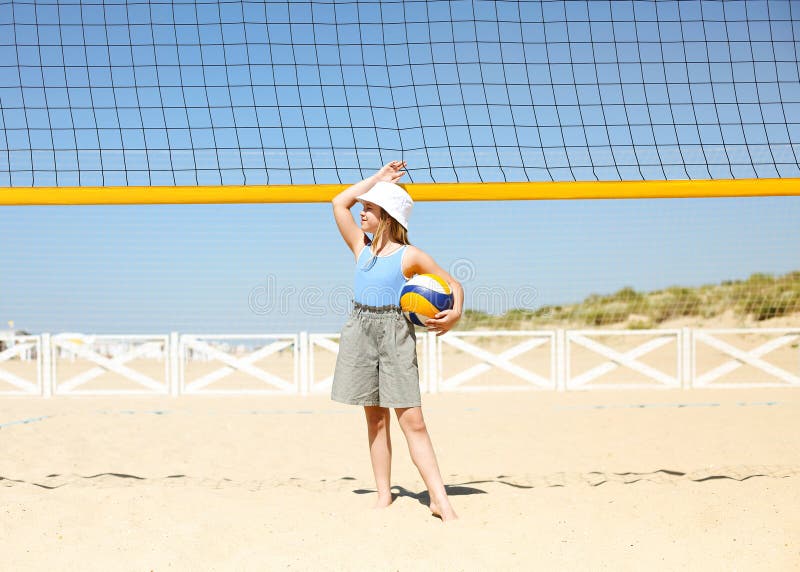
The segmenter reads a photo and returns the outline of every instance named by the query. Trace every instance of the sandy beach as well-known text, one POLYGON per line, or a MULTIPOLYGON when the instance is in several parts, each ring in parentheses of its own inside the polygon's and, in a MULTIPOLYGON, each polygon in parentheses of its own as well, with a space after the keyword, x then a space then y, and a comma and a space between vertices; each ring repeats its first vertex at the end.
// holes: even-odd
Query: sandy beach
POLYGON ((518 392, 424 395, 423 408, 447 487, 460 521, 445 524, 429 513, 424 485, 412 462, 395 417, 392 421, 394 504, 385 510, 371 510, 375 496, 362 409, 331 402, 327 397, 107 397, 5 398, 0 401, 0 501, 0 550, 4 570, 431 570, 588 570, 696 569, 715 570, 792 570, 800 567, 800 393, 795 389, 720 389, 575 393, 518 392))

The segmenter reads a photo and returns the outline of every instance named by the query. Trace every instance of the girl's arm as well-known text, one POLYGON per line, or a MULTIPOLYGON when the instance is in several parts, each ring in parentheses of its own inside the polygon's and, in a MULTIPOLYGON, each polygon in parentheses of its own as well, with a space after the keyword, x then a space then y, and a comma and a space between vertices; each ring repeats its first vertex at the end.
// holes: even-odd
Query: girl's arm
POLYGON ((332 199, 334 217, 342 237, 356 256, 360 253, 361 249, 365 243, 364 239, 365 234, 354 220, 350 210, 356 203, 356 197, 367 192, 379 181, 396 182, 406 173, 402 169, 406 166, 406 162, 392 161, 384 166, 372 176, 357 183, 344 190, 332 199))
POLYGON ((450 287, 454 297, 454 309, 441 311, 434 318, 426 320, 425 325, 429 331, 437 332, 437 337, 452 329, 459 320, 463 312, 464 296, 463 288, 459 282, 437 264, 432 257, 420 249, 409 245, 403 265, 404 276, 412 276, 416 274, 434 274, 445 280, 450 287))

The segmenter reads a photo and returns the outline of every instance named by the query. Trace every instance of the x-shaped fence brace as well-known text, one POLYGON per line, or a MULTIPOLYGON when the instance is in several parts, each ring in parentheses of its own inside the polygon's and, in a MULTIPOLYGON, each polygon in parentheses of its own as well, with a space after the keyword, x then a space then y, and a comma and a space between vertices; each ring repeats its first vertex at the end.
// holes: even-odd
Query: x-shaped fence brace
POLYGON ((746 364, 750 365, 792 385, 800 385, 800 377, 760 358, 777 349, 800 339, 800 332, 793 334, 787 334, 769 341, 755 348, 745 351, 714 337, 716 335, 727 333, 742 333, 735 330, 718 330, 710 332, 702 332, 698 331, 693 334, 695 343, 702 342, 734 358, 693 379, 695 386, 706 386, 714 381, 746 364))
MULTIPOLYGON (((489 351, 467 342, 457 333, 450 333, 449 335, 439 338, 442 344, 447 344, 484 361, 439 382, 439 389, 444 391, 453 390, 464 383, 495 367, 522 379, 535 387, 546 389, 553 389, 555 385, 554 375, 549 379, 519 366, 509 361, 514 358, 549 342, 554 343, 554 336, 550 334, 526 340, 498 354, 489 351)), ((481 386, 480 389, 485 389, 500 386, 481 386)))
MULTIPOLYGON (((4 381, 26 393, 37 393, 39 389, 38 383, 29 381, 10 372, 0 369, 0 380, 4 381)), ((0 362, 7 361, 23 353, 28 350, 36 347, 38 343, 35 339, 30 341, 19 341, 13 346, 6 349, 0 353, 0 362)))
POLYGON ((85 359, 94 363, 98 366, 70 378, 56 385, 56 394, 67 394, 74 391, 78 387, 99 376, 109 371, 116 373, 157 393, 167 393, 169 384, 154 379, 140 372, 123 365, 154 349, 160 349, 166 345, 166 339, 144 343, 135 347, 128 352, 108 358, 91 349, 86 345, 77 343, 70 339, 53 336, 53 348, 61 347, 78 357, 85 359))
MULTIPOLYGON (((585 386, 593 380, 622 366, 627 367, 669 387, 680 387, 680 379, 669 375, 646 364, 639 362, 639 358, 673 341, 678 339, 678 332, 672 331, 657 332, 662 335, 623 353, 587 337, 589 335, 621 335, 617 332, 585 332, 567 331, 567 388, 572 389, 585 386), (573 378, 569 377, 570 365, 569 342, 573 342, 609 359, 609 361, 595 367, 573 378)), ((647 333, 652 336, 652 331, 647 333)))
MULTIPOLYGON (((240 358, 226 353, 195 337, 187 336, 182 336, 180 342, 182 350, 181 355, 188 348, 204 353, 209 357, 217 360, 227 365, 183 385, 185 393, 196 393, 212 383, 229 375, 236 371, 242 372, 279 389, 286 392, 292 392, 296 390, 296 383, 287 381, 258 367, 251 365, 270 355, 296 344, 296 339, 290 339, 277 341, 263 347, 258 350, 240 358)), ((184 379, 185 370, 181 369, 181 379, 184 379)))

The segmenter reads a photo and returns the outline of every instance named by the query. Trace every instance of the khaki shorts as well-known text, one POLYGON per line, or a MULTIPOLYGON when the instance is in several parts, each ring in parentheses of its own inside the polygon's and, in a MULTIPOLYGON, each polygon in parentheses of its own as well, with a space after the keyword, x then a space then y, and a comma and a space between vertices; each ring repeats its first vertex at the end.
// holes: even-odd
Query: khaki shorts
POLYGON ((348 404, 397 408, 416 407, 421 405, 415 331, 413 326, 403 315, 399 307, 393 306, 376 307, 363 305, 355 302, 353 311, 342 329, 331 394, 331 400, 348 404))

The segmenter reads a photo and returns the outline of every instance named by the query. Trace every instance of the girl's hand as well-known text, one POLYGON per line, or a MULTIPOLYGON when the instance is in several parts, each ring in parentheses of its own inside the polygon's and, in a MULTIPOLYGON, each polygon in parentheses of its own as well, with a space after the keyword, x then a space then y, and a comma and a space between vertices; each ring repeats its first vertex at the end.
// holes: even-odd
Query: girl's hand
POLYGON ((449 309, 438 313, 432 318, 427 320, 425 324, 429 332, 436 332, 437 337, 446 333, 455 326, 461 316, 454 309, 449 309))
POLYGON ((396 183, 406 172, 402 170, 406 167, 406 162, 402 161, 392 161, 384 166, 374 174, 376 181, 384 181, 394 183, 396 183))

